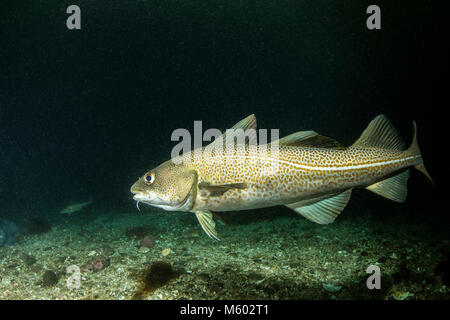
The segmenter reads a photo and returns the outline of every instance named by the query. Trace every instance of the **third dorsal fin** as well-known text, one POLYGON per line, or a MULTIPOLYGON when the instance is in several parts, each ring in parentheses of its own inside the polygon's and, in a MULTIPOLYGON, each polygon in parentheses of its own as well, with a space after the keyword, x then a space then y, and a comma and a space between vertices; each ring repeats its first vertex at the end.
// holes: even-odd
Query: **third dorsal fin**
POLYGON ((351 147, 357 147, 362 148, 373 147, 394 150, 405 150, 405 145, 398 133, 398 132, 386 116, 382 114, 380 114, 372 120, 368 126, 364 131, 359 138, 351 147))

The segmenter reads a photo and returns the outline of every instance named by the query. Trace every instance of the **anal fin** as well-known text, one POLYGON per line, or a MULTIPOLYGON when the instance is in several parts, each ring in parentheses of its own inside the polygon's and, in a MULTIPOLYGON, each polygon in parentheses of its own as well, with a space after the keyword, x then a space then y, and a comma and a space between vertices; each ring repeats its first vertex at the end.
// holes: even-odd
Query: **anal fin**
POLYGON ((365 188, 381 196, 394 201, 399 202, 405 202, 407 195, 407 183, 409 176, 409 170, 405 170, 404 172, 380 181, 365 188))
POLYGON ((319 224, 328 224, 333 222, 343 209, 344 209, 350 198, 352 189, 349 189, 341 193, 330 196, 322 197, 316 199, 306 200, 286 205, 289 208, 293 210, 302 215, 309 220, 315 222, 319 224))

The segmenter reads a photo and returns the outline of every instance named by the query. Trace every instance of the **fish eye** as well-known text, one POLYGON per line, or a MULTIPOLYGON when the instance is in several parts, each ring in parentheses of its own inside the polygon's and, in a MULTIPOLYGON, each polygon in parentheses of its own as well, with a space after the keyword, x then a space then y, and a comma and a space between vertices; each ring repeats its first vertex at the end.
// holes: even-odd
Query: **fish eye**
POLYGON ((144 182, 148 185, 152 184, 154 182, 154 178, 155 178, 153 173, 147 173, 144 177, 144 182))

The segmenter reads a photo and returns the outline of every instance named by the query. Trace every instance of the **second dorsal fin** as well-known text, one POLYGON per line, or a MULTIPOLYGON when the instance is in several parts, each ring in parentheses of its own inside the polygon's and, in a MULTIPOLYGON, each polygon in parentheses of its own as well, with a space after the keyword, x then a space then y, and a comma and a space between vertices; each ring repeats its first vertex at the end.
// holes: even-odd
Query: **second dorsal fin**
POLYGON ((334 139, 321 135, 314 131, 310 130, 311 131, 299 131, 284 137, 278 140, 277 142, 280 146, 285 145, 308 147, 335 148, 344 148, 339 142, 334 139))

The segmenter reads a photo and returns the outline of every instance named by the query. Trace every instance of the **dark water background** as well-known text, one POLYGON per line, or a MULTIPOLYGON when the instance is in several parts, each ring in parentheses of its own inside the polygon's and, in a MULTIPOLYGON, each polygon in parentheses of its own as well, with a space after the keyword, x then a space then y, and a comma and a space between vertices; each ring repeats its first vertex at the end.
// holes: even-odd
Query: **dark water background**
POLYGON ((138 176, 169 157, 174 143, 169 140, 175 128, 193 129, 193 120, 203 120, 204 127, 224 129, 251 113, 255 113, 261 128, 280 128, 282 135, 310 129, 335 138, 346 145, 351 144, 376 114, 386 113, 409 144, 411 140, 411 120, 417 120, 419 141, 426 164, 437 185, 434 190, 417 171, 410 177, 408 201, 400 206, 374 195, 358 193, 372 205, 398 209, 409 215, 422 216, 437 215, 448 216, 445 203, 438 191, 446 183, 438 164, 442 145, 437 142, 442 103, 448 71, 448 52, 443 45, 446 35, 444 1, 378 1, 382 11, 382 30, 370 31, 366 29, 366 1, 184 1, 57 1, 43 0, 39 1, 3 1, 0 5, 0 217, 18 217, 44 210, 59 210, 70 202, 94 199, 94 205, 103 210, 135 210, 129 188, 138 176), (82 30, 72 31, 66 29, 66 8, 71 4, 80 5, 82 13, 82 30))

